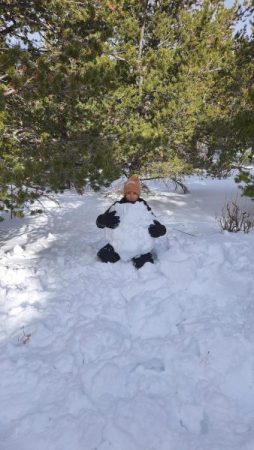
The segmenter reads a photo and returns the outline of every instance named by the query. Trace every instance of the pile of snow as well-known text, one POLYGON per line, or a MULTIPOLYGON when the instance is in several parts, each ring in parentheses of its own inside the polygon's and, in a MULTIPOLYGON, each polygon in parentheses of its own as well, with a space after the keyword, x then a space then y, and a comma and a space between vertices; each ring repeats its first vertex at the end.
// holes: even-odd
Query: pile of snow
POLYGON ((155 216, 147 208, 143 202, 136 202, 135 204, 127 203, 120 204, 120 203, 115 204, 110 208, 110 212, 115 211, 120 220, 119 225, 114 229, 106 229, 106 239, 120 256, 123 261, 127 261, 136 256, 148 253, 153 249, 155 241, 150 235, 148 231, 149 226, 154 223, 155 216))
MULTIPOLYGON (((221 232, 215 217, 220 215, 224 203, 235 196, 236 188, 232 180, 202 180, 192 177, 187 183, 191 193, 184 195, 170 191, 161 183, 151 183, 153 191, 147 200, 159 220, 167 226, 168 234, 156 243, 157 259, 154 265, 148 263, 138 271, 128 262, 120 261, 115 264, 103 264, 97 260, 96 253, 104 243, 101 232, 95 225, 95 220, 112 202, 101 194, 89 193, 82 197, 67 193, 58 197, 61 207, 49 203, 43 216, 1 222, 0 277, 0 405, 0 450, 254 450, 254 301, 254 231, 249 234, 221 232)), ((254 203, 242 199, 243 205, 254 216, 254 203)))

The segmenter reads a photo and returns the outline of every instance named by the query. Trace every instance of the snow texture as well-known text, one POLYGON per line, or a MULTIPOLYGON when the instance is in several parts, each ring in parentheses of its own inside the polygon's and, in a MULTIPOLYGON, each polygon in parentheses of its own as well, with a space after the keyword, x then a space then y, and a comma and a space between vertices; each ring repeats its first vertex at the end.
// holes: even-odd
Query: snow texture
MULTIPOLYGON (((232 180, 215 180, 192 177, 186 181, 191 193, 183 196, 162 183, 151 183, 152 192, 147 200, 159 220, 167 226, 167 235, 155 241, 157 257, 154 265, 148 263, 137 271, 130 262, 119 261, 115 264, 102 264, 95 255, 103 243, 101 231, 95 227, 96 217, 112 204, 112 199, 88 191, 82 198, 71 192, 58 196, 60 206, 47 202, 45 211, 41 216, 10 220, 6 213, 6 220, 1 223, 0 272, 0 449, 6 450, 254 450, 254 276, 254 234, 221 232, 216 219, 225 201, 235 197, 236 188, 232 180)), ((253 216, 254 202, 239 199, 253 216)))
POLYGON ((135 204, 130 203, 116 204, 111 207, 109 211, 116 211, 116 216, 119 216, 120 220, 119 226, 114 229, 106 229, 106 236, 109 243, 113 246, 115 250, 120 256, 123 261, 127 261, 136 256, 148 253, 153 249, 155 240, 150 235, 148 231, 149 226, 153 223, 155 216, 149 211, 144 203, 140 202, 133 203, 135 204))

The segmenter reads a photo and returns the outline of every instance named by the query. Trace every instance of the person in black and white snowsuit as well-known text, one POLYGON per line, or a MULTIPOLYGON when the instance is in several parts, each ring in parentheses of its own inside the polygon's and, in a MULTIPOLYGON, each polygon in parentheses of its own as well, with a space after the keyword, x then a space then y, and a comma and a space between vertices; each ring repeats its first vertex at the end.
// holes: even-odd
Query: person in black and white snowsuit
POLYGON ((107 238, 109 243, 99 250, 98 256, 102 262, 109 262, 114 263, 121 259, 125 261, 132 260, 134 266, 138 269, 148 262, 153 263, 154 261, 151 252, 154 245, 154 239, 166 234, 166 227, 156 220, 148 204, 140 196, 141 187, 139 179, 133 175, 127 181, 124 186, 124 196, 121 200, 114 203, 105 213, 98 216, 96 223, 98 227, 107 229, 107 238))

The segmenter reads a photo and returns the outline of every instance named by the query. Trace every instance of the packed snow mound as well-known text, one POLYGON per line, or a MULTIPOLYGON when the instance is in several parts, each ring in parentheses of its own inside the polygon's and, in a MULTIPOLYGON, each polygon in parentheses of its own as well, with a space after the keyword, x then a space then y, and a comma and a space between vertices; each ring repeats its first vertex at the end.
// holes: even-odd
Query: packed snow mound
POLYGON ((153 223, 155 216, 147 208, 143 202, 137 202, 135 203, 122 203, 124 204, 117 203, 110 208, 110 211, 116 211, 116 215, 120 216, 120 222, 117 228, 111 230, 107 229, 106 234, 109 243, 113 246, 115 250, 120 256, 123 261, 127 261, 136 256, 148 253, 153 249, 155 241, 150 235, 147 228, 153 223))

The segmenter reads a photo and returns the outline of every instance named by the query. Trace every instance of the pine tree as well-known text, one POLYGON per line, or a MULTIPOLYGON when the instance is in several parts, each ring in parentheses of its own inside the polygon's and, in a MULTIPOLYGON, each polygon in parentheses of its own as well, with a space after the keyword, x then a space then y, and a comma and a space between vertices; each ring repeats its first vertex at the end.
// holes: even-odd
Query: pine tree
MULTIPOLYGON (((246 10, 251 18, 250 22, 251 32, 249 33, 245 30, 237 35, 237 66, 239 85, 239 94, 237 98, 238 102, 236 112, 234 117, 233 124, 237 134, 238 140, 241 145, 240 150, 240 162, 246 165, 249 163, 253 163, 254 157, 254 19, 254 0, 252 3, 246 10)), ((254 177, 248 169, 241 169, 236 181, 240 183, 243 190, 243 194, 254 199, 254 177)))
POLYGON ((118 0, 85 0, 78 2, 71 0, 32 0, 3 0, 0 7, 1 73, 0 101, 1 105, 0 122, 0 202, 15 210, 27 199, 32 200, 49 188, 58 191, 72 185, 80 192, 88 181, 94 188, 108 183, 120 174, 133 172, 155 176, 175 176, 202 167, 215 171, 229 168, 246 136, 234 124, 244 122, 244 112, 248 113, 246 87, 250 81, 247 74, 252 60, 245 64, 244 76, 241 67, 242 54, 248 47, 233 39, 232 29, 239 16, 238 8, 225 9, 223 0, 118 0), (214 166, 212 161, 219 148, 220 152, 218 164, 214 166), (238 82, 243 75, 243 83, 238 82))
POLYGON ((108 43, 110 55, 115 60, 118 85, 113 94, 104 100, 107 104, 109 120, 104 123, 109 132, 116 136, 116 146, 115 153, 121 167, 125 167, 127 171, 172 176, 190 170, 194 167, 206 166, 208 158, 201 158, 200 145, 214 152, 209 139, 209 128, 214 130, 217 118, 227 117, 232 108, 232 101, 225 96, 226 87, 235 62, 233 47, 232 27, 236 18, 236 10, 226 9, 223 1, 144 1, 116 1, 111 14, 112 26, 115 31, 115 38, 108 43))
POLYGON ((105 90, 111 90, 111 81, 112 61, 103 55, 103 43, 109 38, 111 31, 107 23, 107 15, 110 10, 103 2, 92 1, 74 2, 70 0, 11 1, 6 0, 1 3, 0 15, 2 23, 0 29, 1 51, 0 55, 1 75, 0 101, 1 105, 0 125, 2 133, 0 145, 0 199, 2 204, 15 210, 27 199, 33 200, 46 189, 61 190, 71 185, 81 192, 87 180, 95 187, 106 182, 118 173, 111 157, 110 141, 101 133, 103 116, 96 106, 104 95, 105 90))

